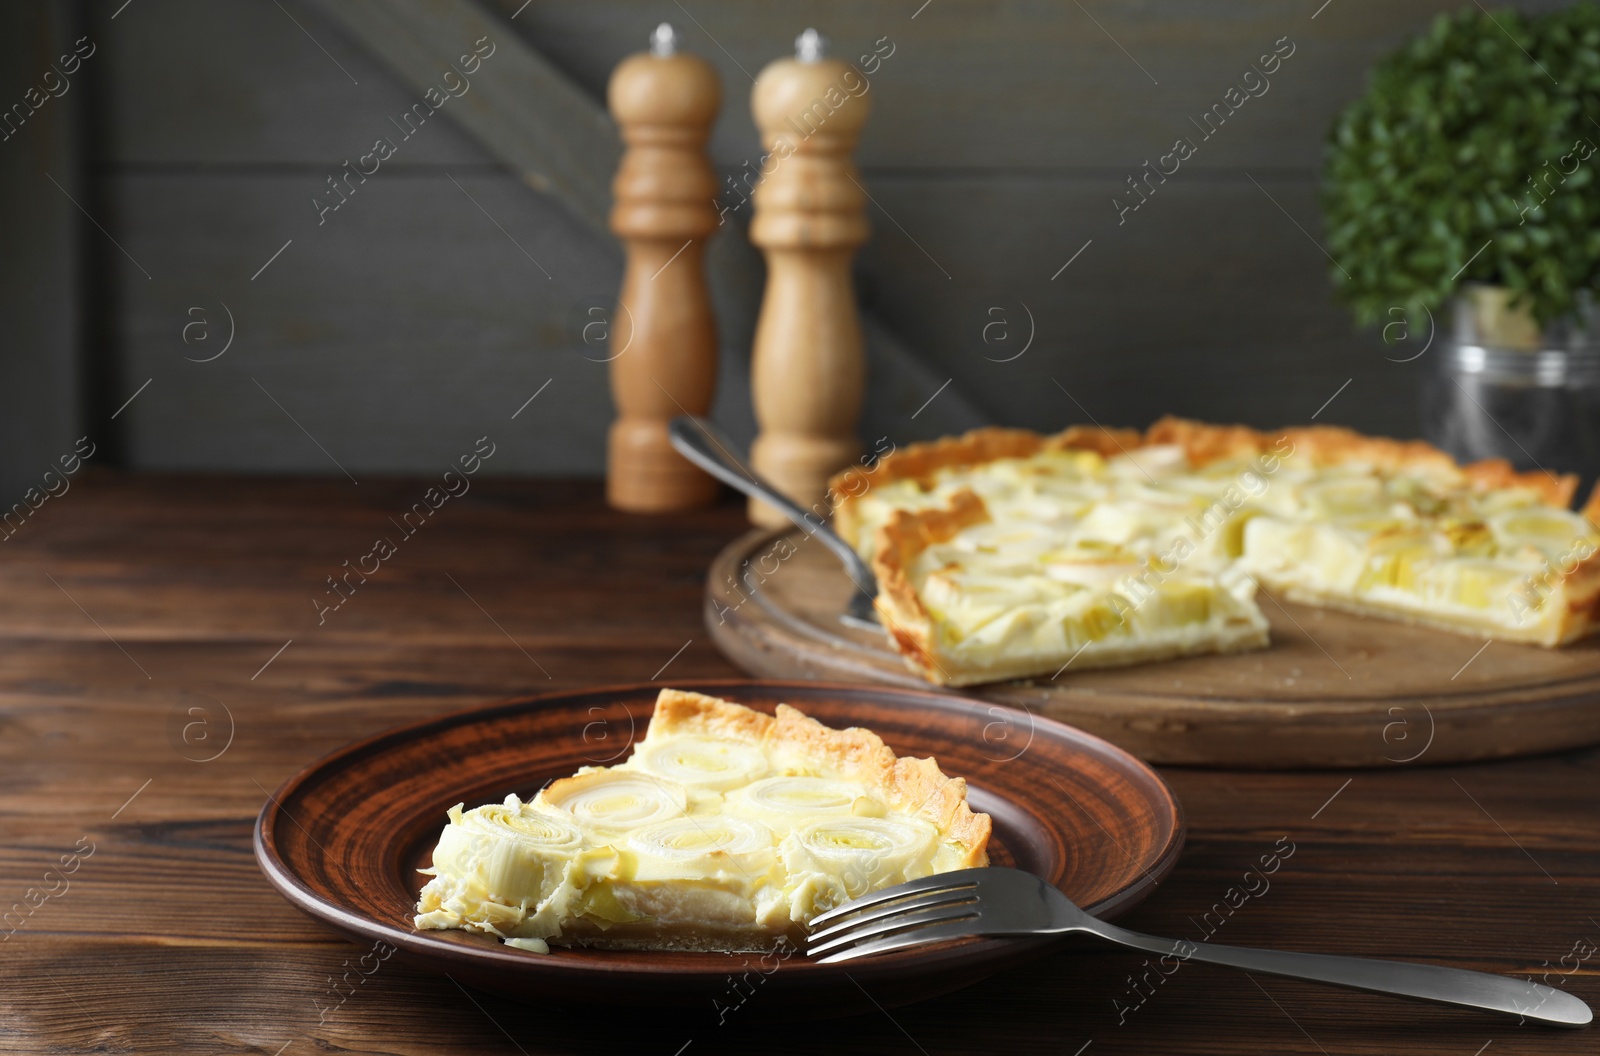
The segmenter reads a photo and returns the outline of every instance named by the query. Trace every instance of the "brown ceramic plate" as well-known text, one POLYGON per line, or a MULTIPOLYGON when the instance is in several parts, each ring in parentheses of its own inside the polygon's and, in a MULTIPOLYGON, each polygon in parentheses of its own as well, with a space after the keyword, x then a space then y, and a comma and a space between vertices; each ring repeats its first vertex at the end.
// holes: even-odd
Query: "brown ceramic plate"
MULTIPOLYGON (((660 1005, 714 999, 739 975, 760 988, 760 1004, 850 1013, 870 999, 884 1005, 919 999, 966 985, 1044 950, 1049 940, 971 939, 837 965, 756 955, 556 949, 546 956, 511 949, 488 937, 453 931, 417 931, 410 923, 426 867, 450 806, 498 801, 513 791, 524 797, 581 766, 620 762, 648 725, 659 683, 550 695, 481 708, 401 728, 349 746, 290 778, 264 806, 254 832, 255 855, 266 876, 292 904, 363 943, 388 942, 406 960, 493 991, 540 1003, 623 999, 660 1005)), ((992 862, 1039 873, 1096 916, 1113 918, 1144 898, 1171 868, 1184 840, 1179 804, 1161 779, 1133 756, 1088 733, 1015 709, 919 690, 851 687, 805 682, 724 681, 679 684, 766 711, 785 701, 829 726, 864 726, 876 732, 900 755, 933 756, 947 774, 967 778, 971 807, 993 816, 992 862)))

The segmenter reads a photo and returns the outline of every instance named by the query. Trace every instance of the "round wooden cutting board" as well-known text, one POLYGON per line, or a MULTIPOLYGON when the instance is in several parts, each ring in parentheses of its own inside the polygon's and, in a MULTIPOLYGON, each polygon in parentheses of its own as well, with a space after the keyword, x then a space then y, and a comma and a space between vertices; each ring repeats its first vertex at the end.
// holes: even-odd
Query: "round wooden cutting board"
MULTIPOLYGON (((1057 678, 1004 682, 954 691, 1025 711, 998 710, 983 734, 993 747, 1026 751, 1030 714, 1044 715, 1090 731, 1152 762, 1261 768, 1380 767, 1453 762, 1542 752, 1600 742, 1600 640, 1554 650, 1517 645, 1281 602, 1263 592, 1258 598, 1272 625, 1272 645, 1266 650, 1228 656, 1204 656, 1120 669, 1067 671, 1057 678)), ((761 676, 927 687, 878 634, 848 627, 837 620, 853 588, 835 557, 797 529, 750 532, 721 551, 707 575, 706 620, 717 646, 740 668, 761 676)))

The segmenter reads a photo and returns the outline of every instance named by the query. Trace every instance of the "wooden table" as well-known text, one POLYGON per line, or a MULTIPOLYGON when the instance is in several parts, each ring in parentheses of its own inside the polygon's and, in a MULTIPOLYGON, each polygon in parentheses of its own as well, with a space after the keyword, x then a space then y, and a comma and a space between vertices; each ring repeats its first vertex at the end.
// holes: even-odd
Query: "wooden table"
MULTIPOLYGON (((614 1010, 583 1031, 572 1009, 519 1007, 392 961, 343 998, 330 984, 360 952, 293 911, 260 876, 250 852, 251 824, 269 788, 331 748, 394 724, 510 695, 615 682, 734 675, 700 625, 701 584, 710 557, 745 525, 739 503, 672 517, 626 517, 607 511, 593 482, 475 482, 404 541, 390 519, 420 500, 430 481, 331 481, 82 475, 0 546, 0 907, 18 902, 0 943, 0 1052, 309 1053, 775 1052, 1322 1053, 1593 1053, 1600 1033, 1566 1032, 1193 965, 1135 988, 1141 956, 1082 944, 939 1001, 835 1023, 770 1027, 755 1012, 695 1033, 614 1010), (399 551, 320 624, 312 598, 331 605, 325 580, 387 535, 399 551), (74 848, 80 855, 70 876, 44 875, 74 848)), ((1217 926, 1216 941, 1415 959, 1504 973, 1539 974, 1596 1004, 1600 915, 1600 750, 1485 765, 1285 774, 1166 769, 1192 826, 1187 849, 1171 878, 1124 923, 1159 934, 1198 939, 1201 919, 1281 837, 1294 848, 1267 888, 1217 926)))

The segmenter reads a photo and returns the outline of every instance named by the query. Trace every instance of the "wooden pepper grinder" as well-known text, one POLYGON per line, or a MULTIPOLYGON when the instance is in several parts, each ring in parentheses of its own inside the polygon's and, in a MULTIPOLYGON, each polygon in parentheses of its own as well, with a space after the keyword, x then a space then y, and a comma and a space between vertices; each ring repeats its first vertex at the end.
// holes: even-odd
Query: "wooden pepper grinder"
MULTIPOLYGON (((753 466, 787 495, 808 509, 824 498, 828 476, 854 461, 861 450, 856 434, 864 387, 863 339, 850 274, 853 252, 867 239, 866 197, 850 154, 869 112, 865 95, 849 91, 865 82, 846 64, 825 58, 825 39, 809 28, 796 41, 796 58, 776 60, 762 70, 753 89, 752 110, 768 153, 763 160, 764 180, 755 188, 751 240, 764 250, 769 272, 754 339, 752 374, 754 409, 761 430, 750 451, 753 466)), ((788 521, 772 507, 752 499, 748 515, 757 525, 778 526, 788 521)))
POLYGON ((628 146, 615 179, 611 228, 626 243, 626 264, 617 318, 610 335, 612 392, 619 412, 608 437, 607 499, 614 508, 636 512, 668 511, 706 504, 716 496, 717 482, 677 454, 669 442, 667 425, 675 415, 708 413, 716 377, 716 328, 703 266, 704 240, 717 228, 716 181, 705 149, 720 102, 719 81, 711 66, 699 57, 677 52, 677 36, 670 25, 662 22, 652 34, 650 52, 632 55, 618 66, 609 82, 608 103, 628 146))

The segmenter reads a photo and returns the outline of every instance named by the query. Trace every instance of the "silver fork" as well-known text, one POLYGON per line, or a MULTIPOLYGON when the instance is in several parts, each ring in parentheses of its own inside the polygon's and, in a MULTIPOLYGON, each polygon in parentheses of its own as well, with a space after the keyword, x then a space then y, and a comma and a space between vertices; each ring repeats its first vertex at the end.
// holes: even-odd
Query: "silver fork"
POLYGON ((749 496, 772 505, 808 534, 817 538, 837 556, 857 589, 838 618, 846 625, 879 633, 885 632, 872 605, 878 589, 874 573, 847 542, 813 512, 804 509, 777 490, 775 486, 757 474, 735 452, 736 446, 706 418, 682 414, 669 422, 669 439, 678 452, 713 476, 749 496))
POLYGON ((939 874, 879 891, 820 915, 811 921, 807 953, 825 962, 837 962, 969 936, 1048 935, 1081 932, 1143 951, 1350 988, 1457 1005, 1565 1026, 1582 1026, 1591 1022, 1592 1012, 1582 1000, 1555 988, 1500 976, 1438 966, 1329 955, 1250 949, 1156 938, 1117 927, 1090 916, 1050 883, 1032 874, 1011 868, 989 867, 939 874))

